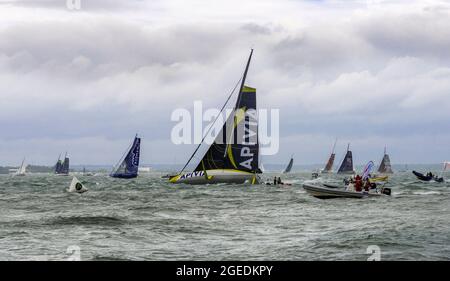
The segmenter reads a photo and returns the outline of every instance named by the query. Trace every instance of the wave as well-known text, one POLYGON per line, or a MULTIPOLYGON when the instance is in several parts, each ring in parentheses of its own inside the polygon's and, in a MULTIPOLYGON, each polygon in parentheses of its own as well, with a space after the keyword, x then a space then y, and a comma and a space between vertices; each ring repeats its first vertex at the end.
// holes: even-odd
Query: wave
POLYGON ((69 217, 57 217, 50 220, 46 225, 98 225, 102 226, 122 225, 128 222, 123 219, 117 217, 105 216, 71 216, 69 217))

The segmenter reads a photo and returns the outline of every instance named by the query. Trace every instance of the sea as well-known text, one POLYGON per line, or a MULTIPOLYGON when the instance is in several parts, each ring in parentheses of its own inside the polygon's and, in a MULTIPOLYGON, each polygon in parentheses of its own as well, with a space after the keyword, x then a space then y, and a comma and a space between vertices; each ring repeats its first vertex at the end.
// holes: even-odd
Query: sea
MULTIPOLYGON (((48 174, 29 174, 23 177, 0 175, 0 260, 243 260, 257 261, 270 260, 446 260, 450 260, 450 179, 443 183, 418 181, 410 171, 398 172, 391 176, 386 186, 392 188, 392 196, 360 199, 334 199, 324 200, 313 198, 303 190, 302 185, 305 181, 311 181, 311 172, 300 171, 281 176, 283 181, 292 184, 283 186, 263 185, 213 185, 197 186, 168 184, 161 176, 166 172, 151 171, 131 180, 114 179, 100 173, 91 176, 80 174, 74 174, 90 190, 84 194, 68 193, 68 188, 73 176, 60 176, 48 174)), ((314 180, 326 182, 342 183, 342 177, 331 175, 314 180)), ((263 178, 270 182, 279 173, 263 173, 263 178)))

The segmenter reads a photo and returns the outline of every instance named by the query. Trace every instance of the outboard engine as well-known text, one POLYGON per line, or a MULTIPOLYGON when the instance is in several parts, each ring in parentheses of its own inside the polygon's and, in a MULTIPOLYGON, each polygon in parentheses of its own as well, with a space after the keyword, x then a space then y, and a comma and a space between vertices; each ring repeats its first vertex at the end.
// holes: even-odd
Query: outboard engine
POLYGON ((382 190, 382 194, 384 194, 390 196, 391 194, 391 189, 389 188, 383 188, 382 190))

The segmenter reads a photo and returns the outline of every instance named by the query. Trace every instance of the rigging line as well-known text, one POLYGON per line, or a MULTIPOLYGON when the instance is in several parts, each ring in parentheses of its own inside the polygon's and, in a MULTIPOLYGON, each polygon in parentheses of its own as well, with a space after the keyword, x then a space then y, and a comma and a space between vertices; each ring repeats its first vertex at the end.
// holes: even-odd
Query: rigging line
POLYGON ((129 151, 132 147, 134 143, 137 136, 136 134, 136 136, 132 143, 129 145, 120 159, 116 164, 116 165, 113 166, 113 170, 110 172, 112 173, 116 172, 116 170, 122 163, 126 157, 129 151))
MULTIPOLYGON (((238 106, 240 103, 241 98, 241 94, 245 85, 245 83, 248 71, 253 53, 253 49, 251 49, 250 55, 247 62, 246 67, 243 74, 242 81, 241 85, 240 86, 238 98, 233 113, 232 111, 233 117, 233 129, 232 129, 228 143, 231 143, 232 139, 234 136, 234 128, 235 124, 237 127, 236 120, 236 111, 239 109, 238 106)), ((226 150, 223 157, 225 158, 226 156, 226 150)))
POLYGON ((180 174, 183 172, 194 156, 196 152, 197 152, 201 145, 203 143, 209 132, 214 126, 214 125, 224 109, 228 103, 233 94, 234 94, 237 87, 242 80, 242 77, 241 77, 234 87, 227 99, 225 103, 221 109, 219 113, 216 117, 214 121, 205 134, 202 139, 200 143, 195 150, 187 162, 179 173, 180 174))

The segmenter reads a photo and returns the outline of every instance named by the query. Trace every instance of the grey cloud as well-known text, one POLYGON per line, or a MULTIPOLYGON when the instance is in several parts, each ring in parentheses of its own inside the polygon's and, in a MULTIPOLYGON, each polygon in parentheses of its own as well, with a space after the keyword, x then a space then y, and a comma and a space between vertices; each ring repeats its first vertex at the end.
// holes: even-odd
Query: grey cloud
MULTIPOLYGON (((323 150, 327 149, 335 136, 351 141, 362 158, 377 156, 366 151, 377 151, 387 143, 397 155, 396 159, 420 160, 422 154, 414 158, 409 154, 415 146, 428 144, 432 150, 426 160, 435 161, 446 151, 436 146, 436 138, 448 139, 450 103, 447 93, 450 86, 450 68, 447 64, 448 30, 442 30, 449 20, 439 14, 430 15, 425 11, 421 15, 416 12, 399 12, 400 18, 381 14, 354 17, 351 22, 338 20, 328 23, 313 23, 294 28, 280 23, 243 22, 224 24, 199 23, 166 24, 144 23, 127 18, 101 17, 90 14, 73 15, 68 19, 16 23, 0 28, 0 125, 2 129, 0 153, 7 159, 14 157, 9 151, 17 140, 23 144, 19 148, 32 153, 31 148, 55 155, 66 143, 93 164, 111 161, 110 156, 103 156, 104 152, 83 148, 89 141, 96 150, 104 144, 114 151, 127 144, 125 140, 136 132, 143 134, 153 155, 147 157, 158 162, 171 162, 176 153, 180 163, 192 150, 190 146, 175 146, 170 143, 171 111, 179 106, 191 109, 193 100, 203 100, 206 107, 220 107, 241 73, 250 47, 256 48, 248 82, 257 88, 259 107, 280 108, 282 144, 280 154, 269 159, 279 162, 292 153, 301 156, 303 163, 323 161, 323 150)), ((48 159, 35 153, 39 159, 48 159)))
MULTIPOLYGON (((142 0, 129 0, 125 1, 121 0, 79 0, 81 4, 81 9, 84 11, 105 11, 107 10, 112 11, 117 10, 115 11, 131 10, 140 8, 146 2, 142 0)), ((67 4, 68 0, 13 0, 11 1, 4 1, 0 2, 0 4, 6 4, 24 7, 44 8, 49 9, 56 9, 67 10, 67 4)), ((71 3, 75 3, 76 0, 69 0, 71 3)))

